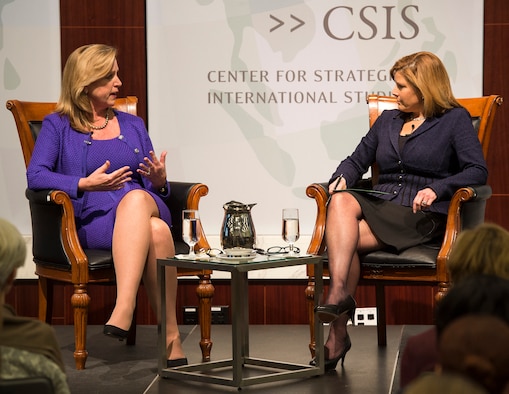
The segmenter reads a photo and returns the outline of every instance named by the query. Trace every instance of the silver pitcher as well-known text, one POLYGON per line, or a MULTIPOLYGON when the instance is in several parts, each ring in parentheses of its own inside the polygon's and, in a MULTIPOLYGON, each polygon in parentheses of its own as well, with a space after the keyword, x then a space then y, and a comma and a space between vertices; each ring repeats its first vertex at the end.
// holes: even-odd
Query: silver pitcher
POLYGON ((223 207, 225 211, 220 237, 221 243, 223 249, 238 248, 254 249, 256 244, 256 234, 251 215, 251 208, 257 203, 249 204, 245 204, 235 201, 231 201, 224 204, 223 207))

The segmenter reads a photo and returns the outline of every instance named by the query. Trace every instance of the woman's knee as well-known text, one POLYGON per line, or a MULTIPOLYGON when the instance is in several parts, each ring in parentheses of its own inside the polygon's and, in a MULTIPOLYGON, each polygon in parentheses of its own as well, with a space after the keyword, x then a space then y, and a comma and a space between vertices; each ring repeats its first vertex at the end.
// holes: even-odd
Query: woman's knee
POLYGON ((133 209, 139 210, 144 207, 152 211, 157 207, 152 197, 149 193, 144 190, 139 189, 130 191, 121 199, 118 205, 117 210, 121 210, 126 209, 130 210, 133 209))
POLYGON ((152 217, 150 221, 151 228, 152 238, 155 243, 167 243, 173 245, 173 240, 170 228, 169 227, 166 222, 161 219, 157 217, 152 217))
POLYGON ((333 195, 329 203, 328 208, 328 213, 333 212, 339 212, 344 215, 352 214, 358 216, 362 212, 360 205, 357 200, 354 196, 347 192, 341 192, 333 195))

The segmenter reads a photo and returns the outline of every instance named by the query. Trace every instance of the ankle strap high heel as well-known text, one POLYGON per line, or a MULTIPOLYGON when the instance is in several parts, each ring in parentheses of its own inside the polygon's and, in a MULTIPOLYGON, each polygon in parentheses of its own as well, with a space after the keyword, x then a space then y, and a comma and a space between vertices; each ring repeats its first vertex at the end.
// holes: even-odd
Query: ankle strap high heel
MULTIPOLYGON (((341 361, 341 366, 343 367, 346 354, 351 348, 351 342, 348 332, 345 339, 345 345, 342 352, 335 358, 331 359, 324 359, 324 372, 335 370, 340 359, 341 361)), ((309 364, 312 366, 316 366, 316 357, 311 360, 309 364)), ((325 347, 324 350, 325 352, 325 347)))
POLYGON ((337 319, 341 315, 348 314, 349 318, 353 321, 356 305, 354 298, 349 294, 345 299, 341 301, 337 304, 328 304, 316 306, 314 310, 320 320, 325 323, 329 323, 337 319))

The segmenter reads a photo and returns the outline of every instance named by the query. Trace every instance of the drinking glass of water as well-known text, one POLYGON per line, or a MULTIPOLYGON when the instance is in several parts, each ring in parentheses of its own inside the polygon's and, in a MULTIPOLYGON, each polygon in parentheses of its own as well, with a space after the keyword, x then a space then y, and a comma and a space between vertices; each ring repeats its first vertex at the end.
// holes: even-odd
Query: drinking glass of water
POLYGON ((190 247, 189 256, 195 256, 194 247, 200 238, 200 223, 199 212, 196 210, 182 210, 182 233, 183 239, 190 247))
POLYGON ((285 242, 289 243, 289 254, 294 254, 294 243, 298 240, 300 235, 299 224, 299 212, 297 208, 285 208, 282 212, 282 236, 285 242))

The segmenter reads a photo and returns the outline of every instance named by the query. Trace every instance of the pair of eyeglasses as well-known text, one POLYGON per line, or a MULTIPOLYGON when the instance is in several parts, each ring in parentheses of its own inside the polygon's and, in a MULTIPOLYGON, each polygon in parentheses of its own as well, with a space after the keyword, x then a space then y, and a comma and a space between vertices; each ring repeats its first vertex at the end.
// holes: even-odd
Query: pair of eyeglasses
MULTIPOLYGON (((283 247, 279 246, 271 246, 273 247, 269 247, 265 252, 263 249, 256 249, 256 252, 260 254, 267 255, 281 254, 285 254, 290 252, 290 247, 288 246, 283 247)), ((294 246, 293 248, 293 252, 297 254, 301 253, 299 248, 294 246)))
POLYGON ((200 249, 198 252, 198 254, 205 254, 209 256, 210 257, 216 257, 221 255, 225 253, 221 250, 216 248, 212 248, 210 249, 200 249))
MULTIPOLYGON (((281 247, 283 246, 271 246, 266 251, 262 249, 258 248, 254 249, 255 252, 262 255, 266 255, 285 254, 290 252, 289 246, 281 247)), ((225 253, 220 249, 214 248, 209 249, 200 249, 197 254, 205 254, 211 257, 217 257, 225 253)), ((293 251, 294 253, 299 254, 300 252, 300 248, 294 246, 293 251)))

